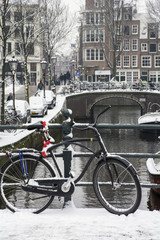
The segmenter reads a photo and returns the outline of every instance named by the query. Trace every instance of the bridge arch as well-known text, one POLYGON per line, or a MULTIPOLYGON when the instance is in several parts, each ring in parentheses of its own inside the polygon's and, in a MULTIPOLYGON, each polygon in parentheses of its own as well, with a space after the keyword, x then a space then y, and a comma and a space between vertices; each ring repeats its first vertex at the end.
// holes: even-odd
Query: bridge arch
MULTIPOLYGON (((123 99, 129 100, 135 103, 140 107, 141 115, 143 115, 144 110, 142 104, 138 101, 132 98, 124 96, 112 96, 108 97, 104 97, 100 99, 93 103, 89 110, 91 119, 93 120, 94 108, 94 107, 100 103, 100 102, 111 99, 118 99, 116 98, 121 99, 125 100, 123 99)), ((112 104, 105 104, 108 105, 114 105, 112 104)))

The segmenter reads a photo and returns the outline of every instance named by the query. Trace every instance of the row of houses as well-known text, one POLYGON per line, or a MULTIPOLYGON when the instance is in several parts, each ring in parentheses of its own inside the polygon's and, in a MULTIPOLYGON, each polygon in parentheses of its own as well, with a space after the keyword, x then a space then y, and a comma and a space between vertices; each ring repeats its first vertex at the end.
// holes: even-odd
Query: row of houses
MULTIPOLYGON (((79 64, 83 78, 88 81, 109 81, 113 76, 114 53, 116 56, 116 79, 119 81, 126 81, 129 83, 134 83, 138 78, 148 81, 160 82, 160 30, 155 22, 151 22, 147 13, 139 12, 136 0, 135 0, 133 5, 124 4, 119 14, 118 20, 115 20, 115 28, 116 34, 114 33, 117 38, 116 45, 116 52, 114 52, 112 38, 107 21, 109 21, 106 17, 107 15, 106 0, 85 0, 85 9, 82 13, 82 20, 79 32, 80 33, 79 50, 79 64)), ((120 6, 120 0, 115 0, 113 1, 107 0, 107 4, 109 2, 114 4, 114 11, 116 6, 120 6)))

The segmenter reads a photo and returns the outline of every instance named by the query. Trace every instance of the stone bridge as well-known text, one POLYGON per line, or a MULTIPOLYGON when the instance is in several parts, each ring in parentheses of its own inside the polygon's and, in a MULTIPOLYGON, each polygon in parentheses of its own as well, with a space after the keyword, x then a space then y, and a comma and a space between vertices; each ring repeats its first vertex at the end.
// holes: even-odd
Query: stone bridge
POLYGON ((66 107, 72 109, 73 113, 73 118, 75 119, 79 119, 92 118, 95 106, 105 106, 109 105, 113 106, 135 106, 135 105, 139 106, 141 113, 141 115, 147 112, 147 108, 149 103, 156 103, 160 104, 160 92, 148 91, 118 90, 111 90, 109 91, 98 91, 84 92, 71 95, 66 98, 66 107))

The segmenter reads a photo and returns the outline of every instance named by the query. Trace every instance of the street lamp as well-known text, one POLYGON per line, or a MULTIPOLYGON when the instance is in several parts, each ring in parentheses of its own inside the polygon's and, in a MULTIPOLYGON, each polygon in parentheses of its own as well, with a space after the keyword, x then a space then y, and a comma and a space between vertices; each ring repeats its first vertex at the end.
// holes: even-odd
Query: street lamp
POLYGON ((73 58, 72 63, 72 74, 74 81, 75 79, 75 64, 76 62, 73 58))
POLYGON ((52 56, 52 60, 54 71, 54 85, 56 81, 55 69, 55 66, 57 61, 57 57, 55 55, 53 58, 52 56))
POLYGON ((47 65, 47 63, 44 58, 41 62, 41 66, 43 74, 44 90, 44 99, 45 97, 45 76, 47 65))
POLYGON ((18 61, 15 57, 14 55, 9 61, 8 59, 8 62, 10 69, 11 72, 13 77, 13 105, 14 115, 15 113, 15 109, 16 111, 15 106, 15 79, 18 63, 18 61))

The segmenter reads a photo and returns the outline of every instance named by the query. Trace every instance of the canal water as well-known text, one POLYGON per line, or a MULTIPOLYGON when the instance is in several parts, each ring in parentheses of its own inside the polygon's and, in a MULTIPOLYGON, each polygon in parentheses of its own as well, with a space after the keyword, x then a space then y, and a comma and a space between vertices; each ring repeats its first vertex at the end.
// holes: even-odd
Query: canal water
MULTIPOLYGON (((109 153, 155 153, 160 150, 160 141, 158 141, 158 134, 154 132, 142 132, 139 130, 128 129, 124 129, 112 130, 104 129, 100 131, 109 153)), ((136 106, 125 106, 123 107, 113 107, 100 117, 99 122, 100 123, 125 124, 137 124, 138 117, 140 116, 140 109, 136 106)), ((74 195, 74 202, 77 207, 90 207, 99 206, 94 194, 92 187, 85 187, 81 188, 77 188, 76 192, 74 195)), ((160 199, 154 192, 149 189, 143 188, 142 191, 142 201, 139 209, 147 209, 151 210, 155 209, 159 209, 160 205, 160 199)), ((149 182, 149 176, 146 167, 146 158, 127 158, 135 167, 138 173, 141 182, 144 183, 149 182)), ((76 159, 76 163, 73 163, 77 171, 85 165, 87 159, 76 159)), ((94 167, 92 166, 83 180, 86 181, 92 181, 92 172, 94 167)), ((80 137, 91 135, 91 133, 85 132, 87 133, 76 131, 74 134, 75 136, 80 137)), ((96 143, 87 143, 92 148, 96 149, 96 143)), ((101 110, 100 105, 95 111, 95 116, 101 110)), ((82 149, 76 149, 81 150, 82 149)))

